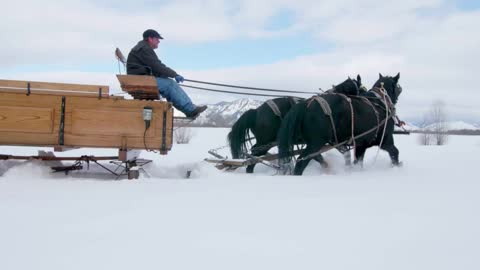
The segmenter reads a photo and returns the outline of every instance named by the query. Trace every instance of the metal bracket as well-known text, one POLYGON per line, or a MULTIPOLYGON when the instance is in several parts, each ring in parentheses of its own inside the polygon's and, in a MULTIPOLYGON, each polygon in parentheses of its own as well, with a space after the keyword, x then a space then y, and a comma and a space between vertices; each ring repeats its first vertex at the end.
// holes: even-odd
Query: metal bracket
POLYGON ((167 122, 166 124, 167 116, 167 111, 163 111, 163 120, 162 135, 162 139, 161 154, 162 152, 165 153, 167 151, 166 146, 166 134, 167 126, 166 128, 167 122))
POLYGON ((59 131, 59 145, 64 145, 64 137, 65 119, 65 101, 66 99, 64 95, 62 98, 61 111, 61 115, 59 131))

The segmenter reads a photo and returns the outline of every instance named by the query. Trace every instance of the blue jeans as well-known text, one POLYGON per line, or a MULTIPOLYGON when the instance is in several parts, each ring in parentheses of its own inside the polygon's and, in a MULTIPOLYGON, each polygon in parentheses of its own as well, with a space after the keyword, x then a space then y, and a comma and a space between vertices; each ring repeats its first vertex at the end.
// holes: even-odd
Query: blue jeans
POLYGON ((167 101, 172 102, 173 106, 179 110, 184 113, 190 113, 194 111, 196 107, 188 96, 178 83, 172 79, 156 77, 157 85, 161 96, 166 97, 167 101))

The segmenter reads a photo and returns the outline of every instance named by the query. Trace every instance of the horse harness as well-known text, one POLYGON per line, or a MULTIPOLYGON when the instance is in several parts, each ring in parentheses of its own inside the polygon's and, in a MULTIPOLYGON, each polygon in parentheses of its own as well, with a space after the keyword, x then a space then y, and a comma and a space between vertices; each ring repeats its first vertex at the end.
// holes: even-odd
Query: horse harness
MULTIPOLYGON (((354 136, 352 127, 352 137, 348 140, 335 144, 326 149, 323 148, 316 152, 310 154, 302 158, 299 158, 297 161, 307 160, 315 157, 330 149, 344 146, 345 144, 349 144, 356 139, 360 138, 376 130, 375 140, 378 133, 380 127, 385 124, 386 128, 387 121, 391 118, 395 119, 395 109, 394 105, 386 94, 383 85, 379 89, 385 96, 385 100, 388 98, 390 102, 390 105, 376 95, 376 98, 378 98, 384 103, 386 111, 390 111, 393 113, 388 115, 389 116, 379 122, 378 121, 379 119, 378 112, 375 108, 374 104, 367 99, 369 98, 357 96, 351 96, 359 98, 364 101, 376 112, 377 120, 378 124, 374 127, 358 135, 354 136)), ((331 109, 327 102, 328 107, 320 105, 325 113, 332 110, 331 109)), ((307 104, 307 107, 310 106, 312 101, 315 100, 319 100, 316 96, 311 98, 307 104)), ((353 115, 353 109, 351 105, 351 111, 353 115)), ((339 94, 337 93, 328 93, 331 94, 339 94)), ((351 98, 350 101, 346 101, 351 103, 351 98)), ((322 98, 325 102, 327 101, 322 98)), ((353 117, 352 122, 353 124, 353 117)), ((331 112, 330 115, 331 118, 331 112)))
MULTIPOLYGON (((282 113, 281 112, 277 104, 271 99, 269 100, 267 100, 266 103, 270 108, 276 116, 277 116, 281 119, 283 119, 282 113)), ((296 97, 287 97, 289 102, 290 102, 291 107, 292 107, 296 104, 303 99, 296 97)))
POLYGON ((375 97, 383 101, 385 108, 389 110, 389 114, 396 115, 395 108, 395 106, 392 101, 389 95, 387 94, 386 94, 385 90, 382 85, 381 87, 374 87, 371 92, 372 93, 376 96, 375 97), (385 103, 386 100, 386 105, 385 103))
MULTIPOLYGON (((338 144, 338 138, 335 124, 333 120, 332 111, 330 106, 328 102, 320 95, 316 95, 311 98, 307 103, 307 107, 309 107, 313 101, 316 101, 320 106, 324 113, 330 120, 331 125, 335 141, 335 144, 338 144)), ((340 93, 329 92, 326 94, 337 95, 341 97, 349 104, 351 115, 351 122, 352 136, 349 142, 347 143, 351 143, 355 144, 354 137, 354 112, 352 104, 351 98, 345 95, 340 93)))
MULTIPOLYGON (((321 96, 320 95, 316 95, 316 96, 311 97, 307 104, 307 107, 309 107, 313 101, 316 101, 320 106, 324 113, 329 117, 331 124, 336 144, 338 143, 338 139, 336 131, 336 127, 333 120, 331 107, 330 106, 328 102, 321 96)), ((336 94, 334 93, 327 93, 330 94, 336 94)))
MULTIPOLYGON (((389 119, 385 119, 380 124, 380 118, 379 113, 375 106, 367 97, 361 96, 348 96, 341 93, 329 92, 325 94, 338 95, 347 102, 350 108, 351 118, 351 138, 347 141, 340 144, 353 144, 353 147, 355 147, 355 139, 360 137, 354 135, 354 128, 355 130, 354 121, 355 116, 352 103, 352 98, 358 98, 369 106, 373 111, 375 115, 376 119, 376 125, 374 129, 361 135, 363 136, 375 130, 374 136, 371 143, 377 139, 379 130, 382 124, 389 119)), ((321 95, 317 95, 310 98, 307 104, 308 108, 314 100, 319 104, 325 115, 329 117, 331 124, 335 141, 335 145, 339 145, 335 124, 333 120, 332 111, 330 105, 321 95)), ((374 93, 375 97, 383 102, 386 110, 390 111, 390 117, 395 117, 395 107, 389 96, 385 92, 383 85, 379 88, 375 86, 372 90, 372 93, 374 93)))

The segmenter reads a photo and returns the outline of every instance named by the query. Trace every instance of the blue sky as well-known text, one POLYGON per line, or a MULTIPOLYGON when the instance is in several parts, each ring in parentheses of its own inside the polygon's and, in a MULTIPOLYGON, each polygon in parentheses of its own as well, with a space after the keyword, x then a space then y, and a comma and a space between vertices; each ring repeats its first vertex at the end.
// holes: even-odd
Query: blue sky
POLYGON ((480 1, 472 0, 458 0, 460 1, 455 1, 457 2, 457 6, 461 9, 468 10, 475 9, 479 9, 480 7, 480 1))
MULTIPOLYGON (((319 39, 314 37, 307 31, 300 31, 279 36, 269 37, 236 37, 231 39, 189 43, 172 40, 167 35, 163 34, 166 38, 161 44, 157 52, 161 59, 169 65, 178 69, 199 70, 217 68, 225 68, 245 66, 266 64, 293 58, 304 55, 326 52, 330 49, 335 48, 335 44, 327 39, 319 39)), ((43 72, 51 70, 68 69, 95 72, 107 72, 115 70, 116 66, 105 59, 98 61, 91 59, 87 61, 83 61, 64 63, 55 63, 55 61, 47 61, 27 63, 11 66, 0 66, 0 72, 43 72)), ((284 29, 294 24, 296 19, 293 11, 284 8, 279 10, 267 19, 263 26, 265 30, 275 31, 284 29)), ((449 2, 449 7, 468 11, 480 8, 480 1, 470 0, 458 0, 449 2)), ((98 7, 114 9, 124 13, 130 6, 117 4, 108 0, 98 2, 98 7)), ((144 5, 155 5, 160 6, 171 1, 140 1, 144 5)), ((130 47, 121 48, 126 55, 139 38, 130 40, 130 47)), ((142 9, 136 4, 131 6, 137 14, 141 15, 142 9)), ((441 12, 439 7, 425 10, 429 12, 441 12)), ((163 33, 162 28, 157 26, 158 31, 163 33)), ((423 12, 419 8, 418 12, 423 12)), ((140 32, 135 35, 140 36, 140 32)), ((72 54, 77 53, 72 50, 72 54)))
MULTIPOLYGON (((266 64, 303 55, 313 54, 319 51, 327 51, 329 48, 328 42, 322 44, 313 40, 302 33, 294 35, 264 39, 259 39, 255 40, 245 39, 188 44, 170 42, 167 35, 160 45, 156 52, 162 61, 169 65, 179 70, 185 69, 192 70, 198 70, 216 68, 225 68, 254 65, 266 64)), ((73 63, 67 64, 57 64, 53 63, 37 64, 24 64, 16 66, 12 69, 11 67, 2 67, 2 71, 29 72, 38 72, 62 69, 70 69, 94 72, 115 72, 117 69, 117 64, 113 57, 110 61, 97 62, 93 60, 86 64, 73 63)), ((120 48, 126 57, 130 48, 120 48)), ((132 40, 132 48, 138 40, 132 40)))

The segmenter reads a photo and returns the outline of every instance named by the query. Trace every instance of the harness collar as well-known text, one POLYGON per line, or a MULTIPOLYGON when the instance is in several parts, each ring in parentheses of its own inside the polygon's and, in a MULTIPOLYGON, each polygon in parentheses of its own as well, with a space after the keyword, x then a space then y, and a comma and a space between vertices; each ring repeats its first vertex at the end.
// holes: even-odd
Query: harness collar
POLYGON ((374 87, 368 92, 372 92, 375 96, 377 98, 385 105, 385 108, 391 111, 391 114, 395 115, 395 111, 396 111, 395 105, 392 101, 386 90, 383 85, 383 83, 382 82, 380 87, 374 87))

